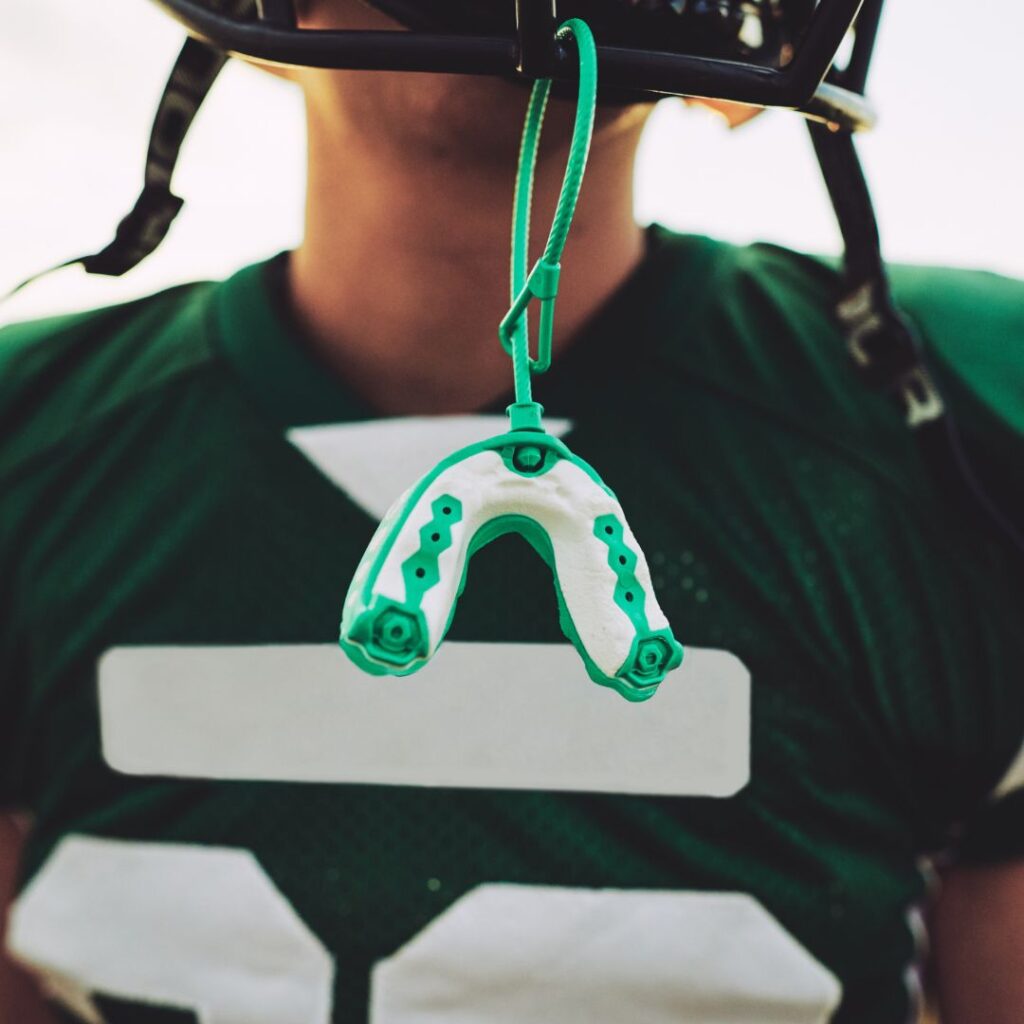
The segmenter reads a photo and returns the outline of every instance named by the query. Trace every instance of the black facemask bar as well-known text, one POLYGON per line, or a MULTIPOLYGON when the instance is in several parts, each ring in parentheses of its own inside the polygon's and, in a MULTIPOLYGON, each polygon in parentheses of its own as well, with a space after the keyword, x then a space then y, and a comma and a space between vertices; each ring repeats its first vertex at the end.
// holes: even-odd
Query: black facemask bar
MULTIPOLYGON (((292 2, 260 0, 257 20, 246 20, 214 8, 203 0, 153 0, 196 38, 226 53, 259 62, 310 67, 454 73, 574 80, 576 69, 570 54, 553 37, 562 17, 558 0, 516 0, 516 32, 502 36, 393 31, 296 30, 292 2)), ((854 128, 870 127, 874 117, 862 95, 840 83, 824 81, 837 52, 856 19, 863 0, 824 0, 815 10, 789 62, 780 69, 738 59, 725 59, 604 44, 599 37, 598 54, 603 89, 628 91, 631 96, 687 95, 797 110, 807 116, 854 128)), ((873 41, 873 32, 856 42, 857 62, 867 66, 873 41)))
MULTIPOLYGON (((844 282, 835 309, 854 363, 868 385, 893 396, 937 478, 965 509, 979 511, 1024 558, 1024 537, 986 492, 969 463, 956 427, 924 362, 913 327, 894 305, 883 261, 876 218, 852 134, 873 125, 874 116, 864 92, 884 0, 824 0, 816 8, 791 61, 781 68, 709 57, 598 45, 598 59, 603 86, 631 98, 682 95, 793 109, 805 116, 844 242, 844 282), (850 30, 855 34, 849 60, 843 69, 833 66, 837 51, 850 30)), ((506 36, 447 35, 429 32, 297 30, 292 0, 152 0, 184 25, 190 34, 170 76, 153 124, 142 192, 109 245, 99 253, 66 261, 60 267, 81 263, 87 272, 115 276, 125 274, 159 246, 183 202, 170 191, 170 181, 187 129, 229 54, 265 63, 333 68, 483 74, 532 79, 544 77, 572 81, 577 65, 554 40, 559 0, 516 0, 516 33, 506 36)), ((35 275, 13 290, 18 290, 42 275, 35 275)))

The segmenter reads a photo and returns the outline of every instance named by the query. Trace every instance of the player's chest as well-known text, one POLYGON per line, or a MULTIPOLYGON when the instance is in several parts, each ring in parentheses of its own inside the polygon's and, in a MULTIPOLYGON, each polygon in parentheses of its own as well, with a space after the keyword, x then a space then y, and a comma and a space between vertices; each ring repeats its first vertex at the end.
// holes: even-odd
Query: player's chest
MULTIPOLYGON (((735 559, 720 560, 729 511, 694 505, 662 450, 637 445, 608 453, 615 487, 648 554, 662 604, 690 652, 655 700, 637 708, 592 684, 560 632, 550 572, 525 545, 503 540, 475 556, 447 646, 432 666, 411 680, 362 678, 333 644, 345 588, 365 544, 390 500, 434 460, 482 424, 346 426, 300 434, 264 459, 234 460, 220 480, 196 476, 150 499, 140 522, 121 493, 120 531, 94 534, 104 552, 66 580, 51 627, 70 636, 66 664, 52 670, 98 690, 98 728, 105 764, 131 776, 123 792, 144 794, 154 779, 201 780, 191 818, 168 819, 166 832, 194 841, 166 843, 165 826, 139 828, 127 810, 116 832, 139 836, 123 844, 72 835, 39 875, 34 920, 44 920, 48 900, 74 899, 77 921, 101 912, 124 934, 168 933, 165 987, 194 969, 192 944, 174 940, 175 929, 200 935, 208 947, 238 949, 237 973, 252 981, 265 973, 259 950, 274 947, 286 983, 274 999, 258 984, 182 993, 164 1001, 180 1006, 223 1000, 225 1020, 358 1020, 367 998, 373 1024, 424 1020, 441 1007, 464 1006, 467 1020, 528 1020, 538 997, 563 1007, 556 1019, 623 1020, 636 977, 660 996, 648 1019, 683 1020, 688 999, 729 1000, 749 982, 745 974, 701 977, 705 951, 741 932, 775 965, 758 983, 768 1000, 774 971, 783 971, 799 1008, 791 1019, 817 1020, 839 998, 835 978, 786 935, 750 890, 798 882, 796 859, 770 880, 749 856, 723 870, 722 856, 763 846, 748 812, 729 798, 749 784, 752 759, 752 658, 761 636, 777 651, 773 618, 752 581, 735 579, 735 559), (551 963, 578 958, 576 969, 549 976, 551 963), (522 976, 540 977, 539 988, 521 988, 522 976), (595 933, 609 938, 580 956, 595 933)), ((154 949, 130 941, 107 988, 148 1000, 154 949)), ((89 962, 66 964, 71 975, 97 975, 110 967, 89 962)), ((820 933, 829 910, 822 904, 806 933, 820 933)))

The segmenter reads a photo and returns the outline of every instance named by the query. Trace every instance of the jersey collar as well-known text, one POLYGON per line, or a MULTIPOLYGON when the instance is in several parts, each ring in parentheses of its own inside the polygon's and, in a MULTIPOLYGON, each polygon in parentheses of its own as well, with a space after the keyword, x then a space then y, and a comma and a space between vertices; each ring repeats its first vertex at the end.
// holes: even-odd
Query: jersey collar
MULTIPOLYGON (((334 370, 319 359, 290 307, 285 282, 288 253, 282 253, 269 260, 240 270, 216 289, 214 304, 217 346, 239 380, 261 408, 287 428, 379 418, 379 413, 360 398, 334 370)), ((664 330, 667 307, 679 308, 680 290, 690 291, 693 281, 689 274, 680 274, 680 265, 705 262, 695 258, 707 240, 675 235, 655 224, 647 232, 647 254, 633 273, 590 320, 538 384, 538 395, 550 415, 572 416, 582 413, 589 397, 595 399, 605 389, 594 387, 602 376, 615 374, 627 349, 634 358, 643 344, 655 341, 664 330)), ((475 412, 500 413, 512 399, 511 394, 475 412)))
POLYGON ((285 426, 300 426, 372 418, 373 413, 334 371, 319 360, 288 306, 283 280, 288 254, 283 252, 270 260, 241 269, 218 288, 215 300, 216 339, 221 352, 246 389, 262 408, 285 426))

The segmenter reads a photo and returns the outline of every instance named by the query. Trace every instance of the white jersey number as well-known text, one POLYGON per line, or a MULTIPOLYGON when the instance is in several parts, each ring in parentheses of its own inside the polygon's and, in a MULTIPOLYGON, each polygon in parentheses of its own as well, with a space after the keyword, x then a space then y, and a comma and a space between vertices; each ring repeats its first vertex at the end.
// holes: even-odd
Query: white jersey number
MULTIPOLYGON (((840 984, 753 899, 742 894, 631 890, 593 890, 495 884, 470 891, 373 971, 370 1024, 548 1024, 825 1024, 840 1000, 840 984)), ((334 965, 327 950, 301 920, 248 851, 70 836, 63 841, 12 910, 8 942, 12 953, 39 975, 51 993, 89 1024, 103 1024, 93 993, 193 1011, 201 1024, 330 1024, 334 965)))

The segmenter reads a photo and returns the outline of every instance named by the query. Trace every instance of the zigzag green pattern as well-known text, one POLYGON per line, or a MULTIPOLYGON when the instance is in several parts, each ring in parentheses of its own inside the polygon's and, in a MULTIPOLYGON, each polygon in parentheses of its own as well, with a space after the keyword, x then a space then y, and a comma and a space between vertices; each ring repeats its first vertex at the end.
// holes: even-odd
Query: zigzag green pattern
POLYGON ((452 526, 462 519, 462 503, 453 496, 444 493, 431 504, 432 517, 419 531, 420 545, 417 551, 403 562, 401 568, 406 590, 406 606, 418 609, 427 590, 436 585, 440 578, 438 563, 439 556, 452 545, 452 526))
POLYGON ((614 514, 606 514, 595 519, 594 534, 609 548, 608 563, 616 576, 614 600, 627 616, 639 635, 648 632, 648 623, 645 611, 646 595, 635 574, 637 556, 626 544, 623 538, 624 533, 622 524, 614 514))

